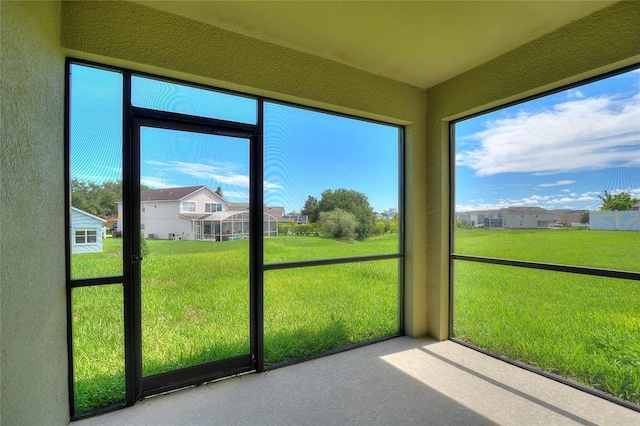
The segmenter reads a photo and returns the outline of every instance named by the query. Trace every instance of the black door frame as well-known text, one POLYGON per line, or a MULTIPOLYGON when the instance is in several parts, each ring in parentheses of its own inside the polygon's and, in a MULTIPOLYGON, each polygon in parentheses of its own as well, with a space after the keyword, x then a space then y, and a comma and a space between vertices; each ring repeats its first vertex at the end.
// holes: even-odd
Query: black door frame
POLYGON ((252 371, 263 371, 262 341, 262 253, 263 235, 261 231, 262 221, 262 151, 261 124, 249 125, 134 107, 130 107, 129 138, 124 145, 124 168, 130 176, 124 178, 123 199, 123 252, 126 266, 124 272, 125 306, 125 370, 127 386, 126 405, 133 405, 135 401, 143 397, 229 376, 252 371), (249 244, 250 298, 250 353, 248 354, 145 377, 142 373, 142 329, 141 264, 143 260, 140 251, 140 220, 140 127, 149 127, 249 139, 249 175, 250 233, 249 244))

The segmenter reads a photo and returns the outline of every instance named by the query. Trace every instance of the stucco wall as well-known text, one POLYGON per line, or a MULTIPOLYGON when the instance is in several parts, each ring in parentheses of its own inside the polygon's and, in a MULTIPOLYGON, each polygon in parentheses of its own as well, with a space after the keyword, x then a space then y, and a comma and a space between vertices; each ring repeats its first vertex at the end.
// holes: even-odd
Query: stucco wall
POLYGON ((63 128, 64 94, 64 57, 60 49, 60 4, 56 2, 3 2, 1 6, 1 46, 0 61, 2 68, 0 97, 2 114, 1 141, 0 261, 1 369, 1 424, 12 425, 66 424, 69 420, 67 374, 64 232, 63 128))
POLYGON ((408 334, 417 336, 426 334, 426 290, 424 258, 428 239, 423 226, 414 226, 425 222, 425 128, 426 102, 424 90, 314 56, 264 42, 174 15, 127 2, 69 2, 63 4, 63 45, 72 56, 212 85, 357 115, 406 125, 406 207, 407 237, 405 278, 408 284, 406 291, 405 329, 408 334))
POLYGON ((432 193, 427 199, 427 214, 429 218, 426 231, 430 239, 427 256, 428 308, 429 335, 443 339, 447 337, 449 304, 448 293, 448 258, 449 248, 448 237, 449 215, 448 179, 449 171, 449 121, 454 119, 497 106, 638 62, 640 57, 640 2, 620 2, 587 17, 570 24, 493 60, 434 87, 427 91, 427 183, 426 187, 432 193))

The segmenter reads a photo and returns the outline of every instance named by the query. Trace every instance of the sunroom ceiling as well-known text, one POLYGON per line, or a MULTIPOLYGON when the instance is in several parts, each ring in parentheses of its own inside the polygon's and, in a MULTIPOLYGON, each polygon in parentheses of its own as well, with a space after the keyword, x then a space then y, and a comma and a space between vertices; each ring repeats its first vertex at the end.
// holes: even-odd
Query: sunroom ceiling
POLYGON ((276 44, 323 57, 422 88, 428 88, 481 64, 571 22, 586 16, 616 1, 422 1, 413 2, 393 1, 340 1, 336 2, 314 1, 153 1, 144 0, 135 2, 276 44))

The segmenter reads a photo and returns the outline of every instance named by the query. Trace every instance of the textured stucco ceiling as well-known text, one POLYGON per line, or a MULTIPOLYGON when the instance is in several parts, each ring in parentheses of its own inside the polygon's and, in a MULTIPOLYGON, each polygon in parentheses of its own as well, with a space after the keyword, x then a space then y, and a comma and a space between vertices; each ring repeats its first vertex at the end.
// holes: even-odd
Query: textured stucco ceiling
POLYGON ((414 2, 392 1, 355 1, 333 2, 298 1, 153 1, 144 0, 135 2, 266 41, 333 60, 422 88, 428 88, 496 57, 571 22, 586 16, 616 1, 422 1, 414 2))

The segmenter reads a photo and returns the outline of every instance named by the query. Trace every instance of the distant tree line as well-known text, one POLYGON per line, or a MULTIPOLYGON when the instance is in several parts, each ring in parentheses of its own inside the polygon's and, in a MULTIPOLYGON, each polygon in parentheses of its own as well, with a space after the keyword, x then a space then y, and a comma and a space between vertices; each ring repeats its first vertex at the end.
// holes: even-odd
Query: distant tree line
MULTIPOLYGON (((97 184, 92 182, 86 182, 76 179, 72 179, 71 184, 71 202, 72 206, 92 214, 103 218, 108 216, 117 214, 116 200, 117 201, 122 199, 122 180, 112 181, 105 181, 101 184, 97 184)), ((141 192, 145 192, 150 190, 149 186, 141 185, 141 192)))

